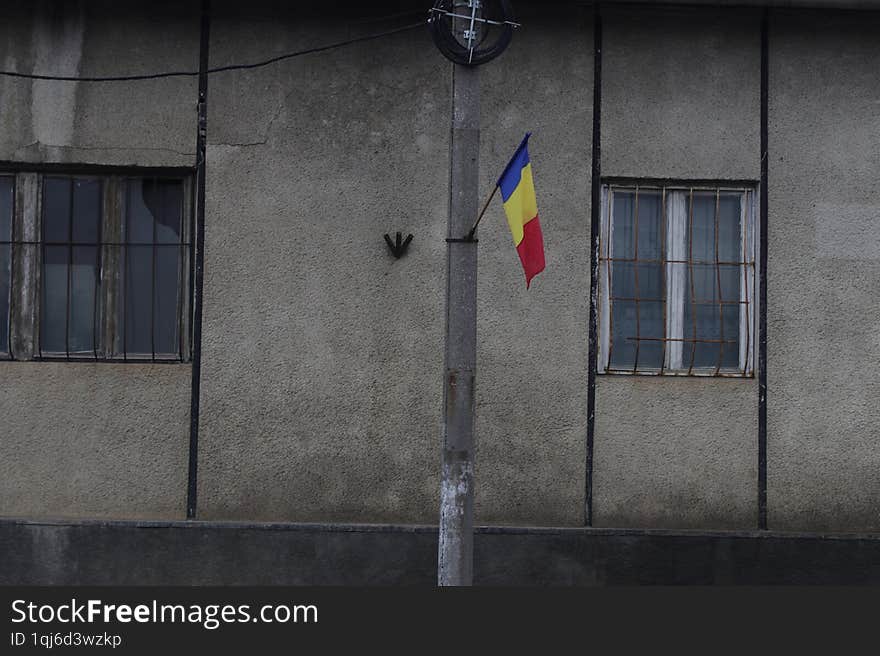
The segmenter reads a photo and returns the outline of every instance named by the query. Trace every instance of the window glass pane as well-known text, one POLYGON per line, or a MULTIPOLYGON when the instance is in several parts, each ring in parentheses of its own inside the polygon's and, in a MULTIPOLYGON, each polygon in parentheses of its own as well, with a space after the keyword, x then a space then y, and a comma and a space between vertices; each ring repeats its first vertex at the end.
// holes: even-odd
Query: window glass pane
POLYGON ((0 352, 8 354, 9 340, 9 309, 11 266, 11 246, 1 242, 10 242, 12 237, 13 191, 13 177, 0 177, 0 352))
POLYGON ((148 198, 155 209, 158 204, 152 181, 138 180, 128 180, 127 188, 126 243, 144 243, 149 244, 153 243, 153 236, 154 222, 153 213, 148 205, 148 198))
POLYGON ((742 268, 736 265, 720 264, 717 267, 713 264, 694 264, 689 266, 686 274, 689 297, 692 293, 695 300, 716 302, 723 300, 729 303, 739 301, 739 293, 742 282, 742 268), (691 278, 693 282, 693 289, 691 289, 691 278))
POLYGON ((614 190, 613 195, 612 222, 612 248, 611 257, 615 259, 633 259, 635 254, 634 209, 635 194, 631 192, 614 190))
POLYGON ((699 302, 718 302, 718 283, 715 265, 694 264, 688 268, 687 279, 687 289, 688 299, 699 302))
POLYGON ((655 300, 659 301, 664 299, 663 278, 663 265, 659 263, 645 264, 637 264, 629 262, 613 262, 612 271, 612 298, 655 300))
POLYGON ((125 248, 124 305, 124 328, 125 350, 127 354, 149 354, 153 353, 152 316, 153 292, 153 245, 130 245, 125 248))
POLYGON ((127 181, 127 218, 126 241, 137 246, 126 246, 125 296, 123 320, 126 352, 134 354, 175 354, 179 352, 179 329, 181 241, 183 202, 183 183, 178 180, 148 179, 132 179, 127 181))
POLYGON ((621 262, 613 261, 611 271, 611 293, 612 299, 632 299, 636 297, 635 276, 635 264, 628 262, 621 262))
POLYGON ((41 282, 42 292, 42 308, 40 320, 41 330, 41 351, 46 352, 66 352, 67 301, 68 281, 68 268, 69 248, 65 246, 58 246, 46 245, 43 250, 43 274, 41 282))
POLYGON ((160 211, 154 213, 157 222, 156 229, 156 243, 179 244, 181 240, 181 225, 183 202, 182 182, 174 180, 160 180, 155 183, 160 192, 159 196, 162 201, 160 211))
POLYGON ((11 268, 11 246, 8 244, 0 244, 0 352, 7 353, 9 345, 9 304, 11 268))
POLYGON ((690 367, 692 353, 695 368, 717 367, 719 354, 722 358, 721 366, 725 368, 737 368, 739 361, 739 332, 740 294, 742 267, 735 265, 708 265, 694 264, 689 267, 686 275, 687 283, 684 313, 684 330, 686 339, 703 339, 722 340, 722 313, 724 326, 723 340, 738 342, 723 345, 723 351, 720 343, 700 343, 694 344, 686 342, 683 349, 685 369, 690 367), (721 293, 719 297, 719 278, 721 293))
POLYGON ((663 361, 664 347, 663 343, 664 331, 663 302, 647 302, 617 301, 612 305, 612 348, 610 362, 612 368, 633 370, 638 356, 638 370, 653 369, 660 369, 663 361))
POLYGON ((740 305, 723 305, 723 333, 725 342, 734 342, 732 343, 724 343, 723 347, 722 368, 739 369, 739 363, 740 313, 740 305))
POLYGON ((721 294, 721 300, 729 302, 738 302, 740 299, 740 292, 742 281, 743 271, 742 267, 735 265, 719 265, 718 270, 718 276, 720 280, 721 294))
POLYGON ((71 178, 45 178, 43 186, 42 210, 42 222, 43 238, 45 242, 68 242, 70 238, 71 178))
POLYGON ((178 299, 180 286, 179 279, 180 246, 161 245, 156 247, 156 271, 155 312, 154 323, 156 352, 166 354, 179 352, 178 299))
POLYGON ((742 236, 741 232, 742 212, 741 205, 745 196, 740 192, 733 193, 727 192, 721 192, 719 200, 719 213, 718 232, 719 260, 723 262, 742 262, 742 236))
POLYGON ((127 188, 128 201, 127 234, 127 243, 180 243, 182 208, 182 183, 178 180, 140 179, 128 181, 127 188))
POLYGON ((697 262, 715 262, 715 192, 700 192, 694 191, 692 199, 688 198, 689 206, 688 229, 689 240, 688 249, 690 260, 697 262))
POLYGON ((98 260, 99 249, 94 246, 77 246, 72 248, 72 266, 70 274, 70 307, 68 347, 70 353, 94 352, 96 348, 95 337, 96 307, 96 297, 99 265, 98 260))
POLYGON ((629 301, 615 301, 612 305, 611 327, 610 364, 612 368, 625 369, 631 369, 635 360, 636 343, 634 339, 636 335, 636 303, 629 301))
POLYGON ((661 341, 665 334, 665 325, 662 302, 639 302, 639 323, 638 328, 639 338, 653 338, 639 340, 638 359, 638 369, 659 369, 663 363, 664 343, 661 341))
MULTIPOLYGON (((693 368, 713 368, 717 367, 721 353, 721 326, 720 305, 708 303, 700 304, 687 303, 685 308, 684 325, 684 335, 686 340, 697 340, 695 341, 686 341, 683 348, 684 366, 690 369, 693 355, 693 368)), ((726 344, 724 349, 735 349, 738 354, 738 347, 734 344, 726 344)), ((724 340, 736 339, 735 337, 725 335, 724 340)), ((726 306, 732 309, 736 306, 726 306)))
POLYGON ((661 260, 661 239, 662 199, 660 191, 654 190, 639 190, 638 195, 637 229, 638 233, 638 252, 637 256, 639 260, 661 260))
POLYGON ((101 182, 96 180, 76 179, 73 183, 73 241, 78 243, 95 244, 99 243, 101 206, 101 182))
POLYGON ((9 177, 0 177, 0 242, 7 241, 11 241, 11 236, 13 205, 13 178, 9 177))
POLYGON ((637 271, 638 275, 637 286, 639 294, 639 299, 654 300, 662 301, 665 297, 663 274, 663 265, 659 263, 654 264, 641 264, 637 265, 637 271))

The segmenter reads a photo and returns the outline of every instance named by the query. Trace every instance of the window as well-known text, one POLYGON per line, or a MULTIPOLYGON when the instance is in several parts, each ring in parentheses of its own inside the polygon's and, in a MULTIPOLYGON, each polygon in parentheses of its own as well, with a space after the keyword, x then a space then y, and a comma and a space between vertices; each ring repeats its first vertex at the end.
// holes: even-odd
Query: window
POLYGON ((6 279, 0 271, 0 286, 6 280, 7 299, 13 299, 11 314, 6 303, 6 332, 7 356, 19 359, 163 360, 180 361, 189 359, 189 266, 190 260, 188 179, 163 176, 104 176, 19 173, 14 176, 0 176, 0 230, 6 230, 3 210, 6 195, 19 197, 21 207, 9 210, 8 242, 0 232, 0 266, 6 265, 6 279), (8 293, 8 279, 23 282, 8 293))
POLYGON ((604 186, 600 243, 600 372, 676 375, 752 376, 754 355, 755 213, 755 188, 737 186, 609 184, 604 186))
POLYGON ((10 312, 12 264, 12 242, 14 177, 0 175, 0 354, 7 357, 11 351, 10 336, 10 312))

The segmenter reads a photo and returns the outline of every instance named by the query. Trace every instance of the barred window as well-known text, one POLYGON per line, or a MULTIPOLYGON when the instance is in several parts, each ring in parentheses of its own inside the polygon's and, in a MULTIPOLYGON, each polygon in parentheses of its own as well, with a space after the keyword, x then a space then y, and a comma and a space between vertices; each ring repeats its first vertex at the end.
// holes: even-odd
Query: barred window
POLYGON ((120 317, 122 350, 124 354, 157 357, 176 353, 181 346, 181 276, 186 244, 182 238, 183 198, 182 184, 178 180, 128 179, 126 183, 126 205, 122 259, 124 263, 122 293, 124 300, 120 317))
POLYGON ((65 175, 24 172, 0 177, 0 240, 0 293, 6 301, 1 306, 7 357, 18 359, 164 360, 179 361, 189 360, 189 267, 191 263, 189 181, 186 177, 139 175, 65 175), (20 200, 20 208, 11 203, 14 196, 20 200))
POLYGON ((682 375, 751 376, 753 371, 754 333, 755 237, 755 189, 737 186, 609 184, 604 186, 600 243, 600 372, 682 375))
POLYGON ((14 178, 10 176, 0 176, 0 355, 7 357, 11 351, 10 336, 10 302, 11 282, 13 210, 13 200, 14 178))
POLYGON ((102 181, 98 179, 61 177, 46 177, 43 182, 42 201, 42 263, 40 329, 40 348, 42 353, 78 356, 90 354, 97 358, 101 255, 102 181))

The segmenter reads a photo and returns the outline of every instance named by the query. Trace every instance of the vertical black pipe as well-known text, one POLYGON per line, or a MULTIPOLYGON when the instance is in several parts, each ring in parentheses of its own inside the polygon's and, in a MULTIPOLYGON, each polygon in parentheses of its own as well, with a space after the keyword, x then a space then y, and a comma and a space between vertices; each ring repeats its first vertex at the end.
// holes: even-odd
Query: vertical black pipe
POLYGON ((768 50, 769 9, 765 8, 762 16, 761 39, 761 123, 760 127, 761 169, 760 212, 759 297, 758 385, 759 391, 758 426, 758 522, 759 529, 764 530, 768 529, 767 520, 767 276, 768 242, 768 131, 769 73, 768 50))
MULTIPOLYGON (((151 361, 155 363, 156 357, 155 330, 156 304, 157 264, 157 229, 158 217, 154 217, 152 223, 151 271, 151 325, 150 329, 151 337, 151 361)), ((156 197, 160 198, 160 207, 157 212, 164 212, 164 199, 157 178, 153 178, 152 183, 156 189, 156 197)))
POLYGON ((193 296, 194 312, 193 321, 191 414, 187 502, 187 520, 196 518, 197 500, 198 436, 199 426, 201 355, 203 300, 203 287, 205 215, 207 98, 208 82, 210 11, 210 0, 202 0, 200 38, 200 55, 198 99, 198 127, 197 136, 196 187, 195 266, 193 296))
POLYGON ((601 201, 601 145, 600 141, 601 103, 602 26, 599 2, 594 4, 593 28, 594 32, 594 48, 592 160, 590 240, 590 288, 589 333, 587 419, 587 431, 584 522, 586 526, 593 526, 593 451, 595 427, 595 408, 598 341, 598 319, 597 315, 599 264, 599 232, 601 201))
POLYGON ((65 320, 65 346, 66 360, 70 359, 70 342, 69 338, 70 324, 72 285, 71 277, 73 264, 73 232, 74 212, 73 214, 75 178, 69 178, 68 208, 68 224, 67 263, 67 280, 65 320))

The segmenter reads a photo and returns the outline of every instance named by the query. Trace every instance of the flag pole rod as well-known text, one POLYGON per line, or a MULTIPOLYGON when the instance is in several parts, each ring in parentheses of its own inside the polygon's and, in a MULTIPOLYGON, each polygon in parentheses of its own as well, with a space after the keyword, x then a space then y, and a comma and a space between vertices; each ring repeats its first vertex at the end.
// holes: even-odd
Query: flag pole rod
POLYGON ((473 226, 468 233, 464 240, 467 241, 472 241, 476 230, 483 216, 487 210, 498 188, 497 183, 494 187, 492 192, 486 201, 473 226))

